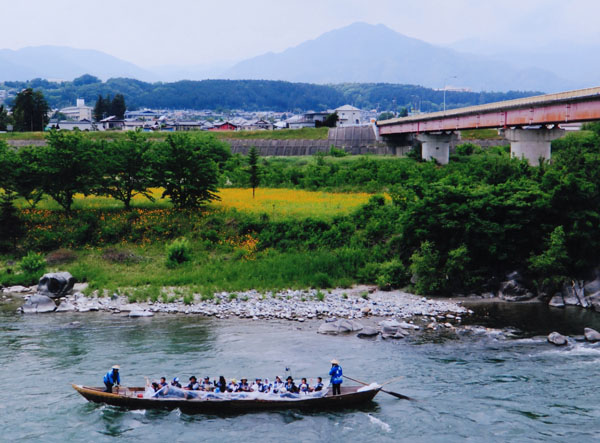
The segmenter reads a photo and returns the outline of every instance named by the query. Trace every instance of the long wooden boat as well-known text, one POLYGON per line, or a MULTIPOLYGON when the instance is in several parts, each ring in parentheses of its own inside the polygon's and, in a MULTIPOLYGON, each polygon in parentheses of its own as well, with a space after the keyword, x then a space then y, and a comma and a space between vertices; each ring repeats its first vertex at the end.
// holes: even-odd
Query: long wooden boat
POLYGON ((335 409, 354 407, 370 402, 382 388, 376 384, 371 387, 353 386, 342 386, 340 395, 333 396, 330 389, 325 395, 316 398, 308 396, 304 399, 301 394, 298 398, 282 399, 269 399, 268 395, 263 398, 251 398, 247 399, 227 398, 192 399, 174 398, 149 398, 144 395, 146 388, 142 387, 122 387, 115 389, 113 393, 104 392, 104 388, 98 387, 90 387, 72 384, 73 388, 80 394, 89 401, 132 409, 180 409, 183 413, 221 414, 290 409, 308 409, 312 410, 335 409))

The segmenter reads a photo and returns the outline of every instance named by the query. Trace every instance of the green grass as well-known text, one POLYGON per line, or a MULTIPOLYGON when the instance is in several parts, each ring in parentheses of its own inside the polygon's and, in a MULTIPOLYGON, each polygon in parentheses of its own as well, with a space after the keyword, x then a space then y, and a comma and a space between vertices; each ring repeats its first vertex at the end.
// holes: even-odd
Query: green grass
MULTIPOLYGON (((303 139, 314 140, 326 140, 328 137, 328 132, 329 128, 304 128, 300 129, 290 129, 271 131, 238 131, 210 132, 220 139, 255 139, 278 140, 303 139)), ((0 140, 30 140, 34 141, 45 140, 46 133, 42 132, 12 132, 8 133, 0 133, 0 140)), ((100 132, 90 132, 84 133, 90 138, 94 140, 118 140, 125 139, 128 131, 104 131, 100 132)), ((164 140, 170 132, 147 132, 143 134, 149 139, 154 140, 164 140)))
POLYGON ((256 139, 279 140, 299 139, 316 140, 324 140, 328 139, 328 134, 329 128, 311 128, 289 129, 270 131, 236 131, 214 132, 218 138, 225 139, 256 139))
POLYGON ((464 130, 460 131, 462 140, 501 140, 504 138, 499 135, 497 129, 475 129, 471 130, 464 130))
MULTIPOLYGON (((227 254, 194 254, 197 258, 193 261, 171 269, 166 267, 163 246, 156 244, 146 247, 133 247, 135 253, 144 257, 143 261, 128 263, 112 263, 102 259, 102 249, 87 249, 79 252, 79 258, 74 262, 49 269, 48 271, 67 270, 79 281, 89 283, 88 294, 95 290, 109 295, 115 292, 127 295, 130 301, 160 301, 182 299, 188 304, 192 302, 194 293, 200 294, 202 300, 212 300, 214 291, 230 291, 232 300, 238 297, 236 293, 252 289, 266 292, 290 288, 302 289, 316 286, 313 276, 326 269, 333 285, 348 278, 339 265, 339 258, 330 251, 296 252, 281 253, 272 251, 259 254, 255 260, 232 260, 227 254), (184 289, 169 290, 165 288, 186 288, 184 289)), ((0 281, 10 285, 20 283, 33 284, 37 279, 32 277, 22 278, 21 274, 6 274, 7 259, 0 259, 0 281)))

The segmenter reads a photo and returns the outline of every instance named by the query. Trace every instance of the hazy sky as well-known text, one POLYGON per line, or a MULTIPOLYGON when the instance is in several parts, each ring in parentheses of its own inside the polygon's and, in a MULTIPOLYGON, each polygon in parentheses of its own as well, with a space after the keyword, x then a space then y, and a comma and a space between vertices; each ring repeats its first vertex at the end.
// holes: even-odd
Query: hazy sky
POLYGON ((437 44, 446 44, 465 39, 476 39, 504 44, 521 45, 526 48, 560 40, 594 44, 600 42, 599 0, 251 0, 166 0, 104 0, 97 2, 82 0, 0 0, 0 48, 16 49, 47 44, 99 50, 146 67, 164 64, 190 65, 211 63, 223 60, 237 60, 271 51, 278 52, 329 31, 359 21, 375 24, 382 23, 403 34, 437 44))

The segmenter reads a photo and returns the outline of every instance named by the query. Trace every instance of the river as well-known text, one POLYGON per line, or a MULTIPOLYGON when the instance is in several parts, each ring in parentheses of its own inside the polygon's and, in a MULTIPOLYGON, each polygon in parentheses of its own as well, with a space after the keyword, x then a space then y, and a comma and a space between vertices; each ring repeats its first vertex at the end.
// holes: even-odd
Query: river
POLYGON ((513 307, 490 305, 477 307, 474 321, 491 325, 521 327, 516 336, 506 339, 475 335, 456 338, 441 335, 396 341, 371 340, 315 334, 317 323, 265 322, 164 315, 135 319, 103 313, 33 315, 21 316, 5 305, 0 311, 0 378, 3 382, 0 398, 1 441, 86 442, 130 441, 161 442, 223 441, 292 442, 392 441, 427 442, 478 441, 592 441, 600 437, 600 392, 597 381, 600 362, 600 347, 575 340, 566 348, 555 348, 538 335, 554 330, 581 335, 584 326, 600 326, 597 314, 580 310, 552 310, 540 305, 513 307), (403 401, 382 393, 365 408, 330 413, 274 412, 222 417, 151 411, 128 411, 87 402, 69 386, 71 382, 101 386, 103 375, 113 363, 121 364, 122 382, 126 385, 143 385, 143 377, 208 376, 248 377, 284 375, 285 366, 290 367, 295 378, 326 376, 332 356, 339 358, 346 374, 358 379, 381 382, 401 375, 405 377, 387 387, 418 400, 403 401), (81 322, 76 328, 68 325, 72 322, 81 322))

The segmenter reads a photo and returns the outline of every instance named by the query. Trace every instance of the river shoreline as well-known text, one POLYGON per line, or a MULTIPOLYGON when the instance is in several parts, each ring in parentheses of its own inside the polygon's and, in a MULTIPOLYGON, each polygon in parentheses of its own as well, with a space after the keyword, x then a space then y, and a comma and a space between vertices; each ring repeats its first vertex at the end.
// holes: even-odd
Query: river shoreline
MULTIPOLYGON (((59 299, 58 308, 52 312, 77 312, 104 311, 118 314, 127 312, 131 316, 150 316, 157 313, 180 314, 195 314, 220 318, 227 318, 233 316, 243 318, 266 319, 275 318, 296 321, 332 318, 358 319, 365 317, 393 317, 408 319, 418 316, 444 316, 449 315, 454 318, 470 314, 468 309, 462 307, 462 301, 429 298, 400 291, 380 291, 374 286, 358 286, 343 289, 338 288, 327 291, 321 291, 313 289, 301 290, 286 290, 275 292, 261 292, 254 290, 233 293, 225 292, 215 293, 212 298, 204 299, 198 293, 187 305, 183 300, 131 302, 127 297, 116 293, 99 295, 96 290, 86 297, 83 292, 86 288, 85 284, 75 285, 73 293, 59 299)), ((36 293, 37 286, 5 288, 1 294, 2 299, 13 298, 26 300, 36 293)), ((170 288, 170 292, 176 293, 178 288, 170 288)))

